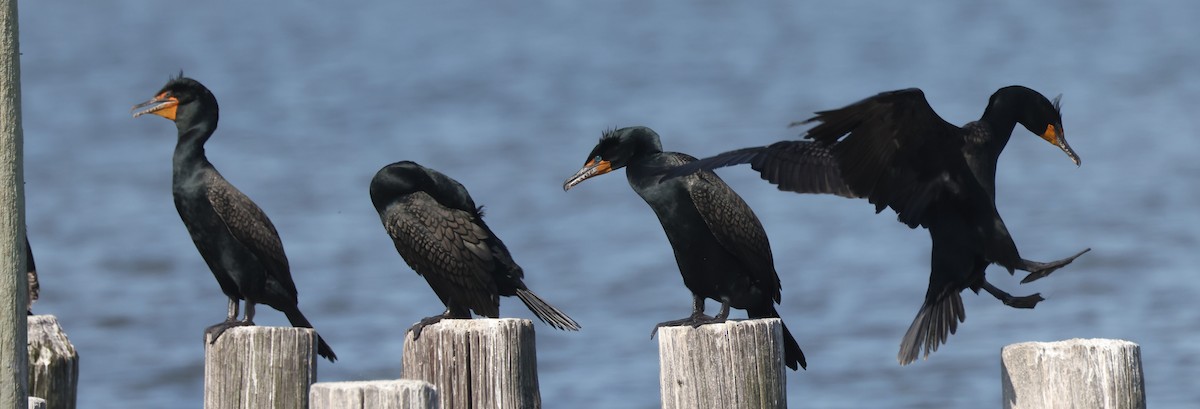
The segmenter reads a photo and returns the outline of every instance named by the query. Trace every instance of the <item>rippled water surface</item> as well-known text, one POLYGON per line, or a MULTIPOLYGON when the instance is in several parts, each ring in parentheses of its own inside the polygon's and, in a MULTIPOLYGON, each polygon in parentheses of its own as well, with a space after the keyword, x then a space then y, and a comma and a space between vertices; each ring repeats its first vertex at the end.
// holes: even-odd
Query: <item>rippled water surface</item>
MULTIPOLYGON (((1001 161, 998 179, 999 208, 1027 259, 1054 260, 1090 246, 1094 251, 1048 279, 1025 286, 993 267, 992 282, 1017 294, 1040 292, 1048 299, 1034 311, 1009 309, 988 296, 965 296, 969 319, 931 359, 901 368, 894 362, 898 341, 921 303, 928 278, 928 233, 907 228, 863 201, 780 193, 743 167, 720 172, 755 210, 771 237, 784 289, 780 310, 810 359, 808 371, 787 374, 790 407, 999 407, 999 349, 1009 343, 1088 337, 1121 338, 1141 344, 1150 407, 1195 407, 1200 325, 1196 203, 1200 202, 1198 49, 1200 2, 925 2, 716 3, 432 2, 183 3, 129 1, 20 4, 28 222, 44 286, 37 312, 58 315, 82 356, 79 397, 83 408, 201 407, 203 328, 224 318, 225 300, 191 243, 171 202, 169 173, 176 128, 158 117, 130 119, 129 107, 150 97, 180 68, 212 89, 222 108, 220 125, 207 154, 228 179, 260 204, 280 229, 300 292, 302 308, 342 359, 320 367, 321 381, 397 378, 403 331, 417 319, 442 311, 436 296, 397 256, 367 198, 368 180, 382 165, 407 158, 440 170, 465 184, 527 273, 530 287, 585 325, 582 333, 564 333, 537 326, 542 395, 546 407, 658 407, 657 346, 646 337, 653 323, 686 316, 690 304, 661 227, 619 172, 562 193, 561 182, 576 170, 605 128, 646 124, 661 133, 666 149, 702 155, 796 137, 785 124, 884 90, 920 86, 938 112, 954 124, 976 119, 995 88, 1018 83, 1063 98, 1066 135, 1084 160, 1078 169, 1060 151, 1019 130, 1001 161)), ((532 317, 516 300, 505 299, 502 315, 532 317)), ((260 308, 260 324, 284 324, 282 313, 260 308)))

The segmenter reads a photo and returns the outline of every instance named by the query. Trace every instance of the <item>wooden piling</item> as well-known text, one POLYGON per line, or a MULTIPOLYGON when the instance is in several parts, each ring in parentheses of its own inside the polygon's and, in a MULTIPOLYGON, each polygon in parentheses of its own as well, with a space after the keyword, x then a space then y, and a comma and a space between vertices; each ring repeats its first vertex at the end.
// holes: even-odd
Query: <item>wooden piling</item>
POLYGON ((408 379, 393 380, 364 381, 348 382, 326 382, 313 384, 310 393, 310 409, 436 409, 438 404, 436 391, 433 385, 424 381, 408 379))
POLYGON ((79 367, 78 354, 55 317, 51 315, 33 315, 27 317, 28 339, 27 348, 29 360, 29 396, 45 399, 48 409, 74 409, 76 405, 79 367))
POLYGON ((23 135, 21 117, 21 89, 19 33, 17 0, 0 0, 0 407, 17 408, 27 406, 28 375, 27 350, 21 347, 27 345, 26 320, 27 289, 24 240, 25 230, 24 172, 23 167, 23 135))
POLYGON ((705 325, 695 328, 688 326, 658 328, 660 355, 660 381, 662 409, 716 408, 787 408, 783 352, 782 321, 774 318, 739 321, 705 325))
POLYGON ((534 330, 530 320, 506 318, 502 319, 466 319, 444 320, 439 323, 425 327, 419 339, 413 341, 411 332, 407 332, 404 344, 402 378, 423 380, 435 385, 441 409, 478 408, 540 408, 534 330))
POLYGON ((247 326, 230 328, 220 336, 216 343, 209 343, 210 335, 206 335, 205 375, 204 384, 205 388, 204 409, 216 409, 285 408, 308 409, 309 386, 315 382, 317 373, 316 331, 306 328, 247 326))
POLYGON ((1058 342, 1030 342, 1008 345, 1002 349, 1002 369, 1003 407, 1007 409, 1060 408, 1116 409, 1142 409, 1146 407, 1139 345, 1128 341, 1103 339, 1074 339, 1058 342))

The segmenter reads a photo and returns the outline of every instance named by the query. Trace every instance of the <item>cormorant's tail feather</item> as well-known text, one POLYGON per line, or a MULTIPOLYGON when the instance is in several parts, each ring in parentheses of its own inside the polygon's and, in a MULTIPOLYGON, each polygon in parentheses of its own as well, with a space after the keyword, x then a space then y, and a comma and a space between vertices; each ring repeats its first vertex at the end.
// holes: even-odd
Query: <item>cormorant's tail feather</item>
MULTIPOLYGON (((311 324, 298 308, 291 308, 283 311, 293 327, 314 328, 311 324)), ((336 362, 337 357, 331 348, 319 334, 317 335, 318 347, 317 351, 319 356, 327 359, 331 362, 336 362)))
POLYGON ((913 362, 923 353, 923 357, 927 358, 929 354, 937 350, 940 345, 945 343, 950 335, 955 333, 959 322, 965 322, 965 311, 960 293, 951 290, 940 300, 931 305, 928 300, 924 303, 904 336, 902 340, 897 358, 900 365, 906 365, 913 362))
POLYGON ((517 297, 541 320, 547 324, 557 329, 577 331, 581 328, 579 324, 564 313, 550 305, 528 289, 518 288, 516 292, 517 297))
MULTIPOLYGON (((807 364, 805 356, 798 343, 781 319, 784 347, 784 362, 790 369, 795 370, 799 368, 807 369, 807 364)), ((768 308, 747 310, 748 317, 752 319, 763 318, 781 318, 773 304, 768 308)))

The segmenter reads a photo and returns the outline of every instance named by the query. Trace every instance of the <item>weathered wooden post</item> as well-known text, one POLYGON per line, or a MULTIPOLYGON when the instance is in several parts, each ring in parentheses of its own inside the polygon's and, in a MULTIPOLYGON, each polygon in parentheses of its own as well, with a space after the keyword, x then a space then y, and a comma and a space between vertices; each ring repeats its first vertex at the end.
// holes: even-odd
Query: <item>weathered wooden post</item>
POLYGON ((460 319, 446 320, 424 328, 419 339, 413 341, 411 332, 407 333, 404 344, 402 378, 423 380, 433 384, 437 389, 441 409, 476 408, 540 408, 540 394, 538 384, 534 328, 530 320, 506 318, 502 319, 460 319))
POLYGON ((1002 349, 1002 392, 1004 408, 1019 408, 1142 409, 1146 407, 1139 345, 1123 340, 1095 339, 1072 339, 1058 342, 1030 342, 1008 345, 1002 349))
POLYGON ((27 337, 25 321, 27 288, 24 241, 24 203, 23 138, 21 122, 20 59, 17 0, 0 0, 0 408, 15 408, 27 406, 27 353, 26 349, 27 337))
POLYGON ((204 409, 216 409, 285 408, 308 409, 309 386, 315 382, 317 373, 316 331, 306 328, 248 326, 231 328, 222 334, 216 343, 210 343, 206 334, 205 379, 205 394, 204 409))
POLYGON ((45 399, 48 409, 75 409, 79 366, 78 354, 55 317, 51 315, 33 315, 28 317, 29 396, 45 399))
POLYGON ((662 405, 663 409, 716 408, 786 408, 786 390, 782 346, 782 321, 774 318, 739 321, 705 325, 695 328, 688 326, 658 328, 660 355, 660 382, 662 405))
POLYGON ((327 382, 313 384, 310 394, 310 409, 437 409, 438 399, 434 385, 424 381, 407 379, 397 380, 360 381, 352 382, 327 382))
POLYGON ((43 399, 35 397, 28 397, 28 409, 47 409, 47 401, 43 399))

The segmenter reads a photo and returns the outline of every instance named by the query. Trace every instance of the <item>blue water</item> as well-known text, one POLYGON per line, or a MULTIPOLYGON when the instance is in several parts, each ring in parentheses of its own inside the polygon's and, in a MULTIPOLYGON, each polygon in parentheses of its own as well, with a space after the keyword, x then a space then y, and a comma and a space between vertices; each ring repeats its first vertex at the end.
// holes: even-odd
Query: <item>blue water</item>
MULTIPOLYGON (((1041 292, 1048 300, 1032 311, 1007 308, 988 296, 967 295, 968 321, 931 359, 903 368, 895 363, 898 341, 923 299, 928 271, 929 237, 860 201, 780 193, 743 167, 720 172, 756 211, 771 237, 784 289, 780 311, 809 357, 809 370, 787 375, 790 407, 999 407, 999 350, 1008 343, 1090 337, 1127 339, 1141 344, 1149 405, 1157 408, 1196 407, 1200 325, 1198 255, 1200 80, 1197 75, 1200 2, 894 2, 653 3, 622 0, 582 6, 573 2, 291 2, 124 2, 20 3, 28 225, 44 283, 38 313, 57 314, 82 357, 79 398, 82 408, 200 407, 202 397, 202 328, 224 318, 225 300, 190 242, 171 202, 169 173, 176 128, 158 117, 130 119, 129 107, 150 97, 180 68, 212 89, 222 105, 221 123, 207 150, 215 165, 273 218, 290 256, 303 309, 342 359, 319 367, 321 381, 397 378, 403 332, 414 321, 442 310, 435 296, 396 254, 367 198, 367 181, 382 165, 407 158, 440 170, 465 184, 527 273, 530 287, 585 325, 582 333, 564 333, 537 326, 542 395, 546 407, 658 407, 657 343, 646 338, 653 323, 686 316, 690 303, 657 220, 619 174, 593 179, 565 194, 561 189, 605 128, 644 124, 658 130, 667 149, 700 155, 796 137, 786 123, 886 90, 920 86, 938 112, 954 124, 976 119, 995 88, 1019 83, 1063 98, 1065 134, 1084 162, 1078 169, 1059 150, 1021 131, 1010 142, 998 174, 998 206, 1025 257, 1049 261, 1091 246, 1094 250, 1047 280, 1024 286, 995 267, 989 279, 1016 294, 1041 292)), ((532 317, 517 301, 505 299, 503 316, 532 317)), ((282 313, 260 308, 260 324, 284 324, 282 313)))

